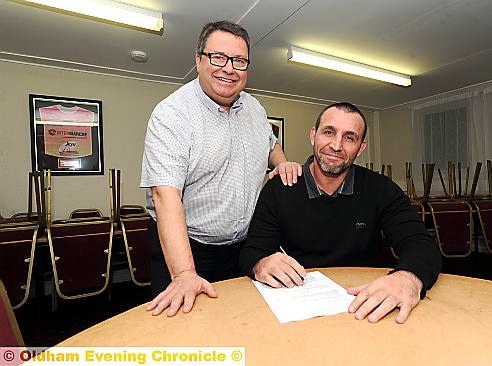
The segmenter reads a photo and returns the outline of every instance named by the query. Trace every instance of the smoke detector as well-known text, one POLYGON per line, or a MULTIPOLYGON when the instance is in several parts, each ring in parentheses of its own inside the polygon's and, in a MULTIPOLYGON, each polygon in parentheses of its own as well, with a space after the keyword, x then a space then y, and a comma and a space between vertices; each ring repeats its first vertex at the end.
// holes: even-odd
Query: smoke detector
POLYGON ((143 63, 147 61, 148 60, 148 56, 146 52, 138 50, 132 50, 131 53, 131 59, 136 62, 143 63))

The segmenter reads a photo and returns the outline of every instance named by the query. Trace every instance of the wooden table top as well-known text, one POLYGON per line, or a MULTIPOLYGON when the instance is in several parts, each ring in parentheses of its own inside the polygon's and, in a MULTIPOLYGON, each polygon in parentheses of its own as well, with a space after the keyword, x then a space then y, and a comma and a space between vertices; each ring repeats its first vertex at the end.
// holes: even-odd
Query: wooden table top
MULTIPOLYGON (((347 313, 282 324, 278 322, 250 280, 246 277, 215 283, 219 297, 213 300, 201 294, 197 299, 194 308, 190 314, 180 313, 171 319, 163 315, 156 317, 145 311, 144 304, 96 325, 62 342, 59 346, 97 346, 101 347, 150 346, 238 346, 246 348, 246 365, 433 365, 460 365, 475 366, 492 364, 492 281, 441 274, 438 281, 414 310, 405 324, 397 324, 394 320, 396 311, 373 325, 366 320, 359 321, 347 313)), ((360 268, 328 268, 319 270, 344 287, 364 284, 388 272, 384 269, 360 268)))

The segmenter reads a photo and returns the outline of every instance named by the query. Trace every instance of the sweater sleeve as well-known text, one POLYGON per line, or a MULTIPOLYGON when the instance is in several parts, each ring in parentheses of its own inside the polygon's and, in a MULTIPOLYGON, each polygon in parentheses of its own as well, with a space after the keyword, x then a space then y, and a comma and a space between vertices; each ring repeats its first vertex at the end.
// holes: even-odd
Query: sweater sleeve
POLYGON ((404 270, 414 273, 423 283, 423 288, 421 294, 421 298, 425 297, 425 292, 432 287, 436 281, 442 266, 440 252, 436 242, 426 229, 424 224, 410 204, 409 200, 402 190, 393 182, 387 179, 385 193, 382 199, 383 204, 381 208, 381 223, 384 234, 389 239, 399 258, 396 270, 404 270))
POLYGON ((252 270, 254 266, 259 260, 272 254, 278 251, 280 244, 280 232, 278 212, 278 198, 275 192, 278 192, 276 185, 279 185, 280 180, 277 176, 276 178, 267 182, 260 193, 252 219, 249 227, 247 239, 241 250, 239 260, 239 265, 242 273, 253 278, 252 270))

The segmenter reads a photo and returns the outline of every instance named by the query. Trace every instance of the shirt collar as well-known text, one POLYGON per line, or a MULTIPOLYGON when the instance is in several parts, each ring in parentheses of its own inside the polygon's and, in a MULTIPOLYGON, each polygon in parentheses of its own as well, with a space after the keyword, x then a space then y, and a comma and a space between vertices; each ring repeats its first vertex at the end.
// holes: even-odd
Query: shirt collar
POLYGON ((304 164, 302 168, 305 182, 308 193, 309 198, 312 199, 324 195, 331 197, 336 197, 340 194, 347 195, 352 195, 353 193, 355 171, 353 166, 350 167, 348 173, 343 182, 337 191, 330 195, 325 192, 317 185, 311 172, 309 166, 314 160, 314 155, 311 155, 304 164))
MULTIPOLYGON (((203 90, 199 82, 198 78, 196 78, 193 83, 193 87, 198 98, 211 112, 221 114, 227 113, 226 109, 219 105, 208 96, 203 90)), ((238 97, 233 104, 230 109, 231 112, 236 112, 242 109, 243 105, 244 96, 244 92, 241 91, 238 97)))

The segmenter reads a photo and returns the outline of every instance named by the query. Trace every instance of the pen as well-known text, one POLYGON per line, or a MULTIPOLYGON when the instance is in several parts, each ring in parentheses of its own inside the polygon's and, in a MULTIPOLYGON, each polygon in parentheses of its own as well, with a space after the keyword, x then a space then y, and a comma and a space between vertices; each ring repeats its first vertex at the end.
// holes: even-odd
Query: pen
MULTIPOLYGON (((283 254, 288 255, 285 250, 284 250, 282 246, 279 246, 279 248, 283 254)), ((303 280, 304 282, 304 277, 302 276, 298 273, 298 274, 302 281, 303 280)))

